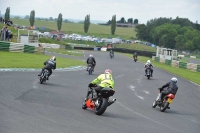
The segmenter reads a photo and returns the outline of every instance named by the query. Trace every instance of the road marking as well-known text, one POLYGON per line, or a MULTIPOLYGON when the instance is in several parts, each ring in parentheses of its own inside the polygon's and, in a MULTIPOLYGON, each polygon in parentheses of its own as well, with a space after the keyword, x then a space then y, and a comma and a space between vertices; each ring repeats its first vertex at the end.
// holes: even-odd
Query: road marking
POLYGON ((135 111, 127 107, 118 101, 115 102, 120 105, 122 107, 135 114, 149 120, 159 125, 162 125, 163 126, 171 129, 174 130, 181 132, 182 132, 182 131, 169 126, 165 124, 161 124, 163 123, 157 121, 150 118, 135 111))
POLYGON ((141 96, 137 94, 137 91, 133 88, 136 88, 132 85, 130 85, 129 88, 133 91, 134 91, 135 96, 143 100, 144 100, 144 97, 141 96))
POLYGON ((149 94, 149 92, 145 90, 142 91, 145 92, 147 94, 149 94))
POLYGON ((125 75, 120 75, 115 77, 116 79, 124 76, 125 75))

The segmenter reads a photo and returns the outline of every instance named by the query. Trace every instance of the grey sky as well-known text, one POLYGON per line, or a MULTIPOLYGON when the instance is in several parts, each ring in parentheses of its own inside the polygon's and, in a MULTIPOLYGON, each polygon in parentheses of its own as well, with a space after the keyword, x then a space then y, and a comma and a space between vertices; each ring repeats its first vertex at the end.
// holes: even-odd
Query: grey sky
POLYGON ((168 17, 166 18, 172 17, 173 19, 178 16, 181 18, 187 18, 193 22, 199 21, 198 22, 200 25, 200 0, 142 0, 0 0, 0 8, 1 14, 5 14, 6 8, 10 6, 10 14, 15 15, 30 15, 31 10, 35 10, 36 17, 44 17, 48 18, 50 17, 57 18, 59 13, 62 13, 64 19, 65 18, 79 19, 83 20, 87 14, 90 14, 90 20, 98 20, 107 21, 112 18, 113 15, 116 15, 118 21, 123 16, 126 20, 129 18, 138 19, 140 24, 141 23, 147 24, 146 23, 148 20, 161 17, 168 17))

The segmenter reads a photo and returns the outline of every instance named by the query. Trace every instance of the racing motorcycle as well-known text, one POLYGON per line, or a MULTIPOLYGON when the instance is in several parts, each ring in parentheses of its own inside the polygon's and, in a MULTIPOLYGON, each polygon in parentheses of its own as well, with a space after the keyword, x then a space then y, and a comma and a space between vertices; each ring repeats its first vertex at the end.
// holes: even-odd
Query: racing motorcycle
POLYGON ((171 109, 169 107, 169 103, 170 105, 175 97, 175 95, 171 93, 169 94, 164 96, 164 98, 160 101, 158 101, 159 95, 161 94, 158 95, 157 100, 154 101, 152 105, 153 109, 154 108, 157 106, 161 107, 160 108, 160 111, 163 112, 167 109, 171 109))
POLYGON ((146 72, 147 79, 150 79, 151 75, 151 70, 148 66, 147 70, 147 74, 146 72))
POLYGON ((89 75, 92 75, 93 69, 93 65, 92 64, 88 64, 88 71, 89 75))
POLYGON ((110 53, 110 57, 111 59, 114 58, 114 54, 112 53, 110 53))
POLYGON ((40 83, 41 85, 44 81, 45 83, 48 77, 49 71, 46 69, 44 69, 44 70, 41 75, 41 76, 38 77, 40 81, 40 83))
POLYGON ((115 102, 116 100, 117 99, 109 100, 109 97, 114 95, 115 91, 110 88, 105 88, 96 93, 96 91, 91 87, 89 87, 88 90, 88 98, 84 100, 82 105, 82 109, 86 109, 88 108, 92 110, 94 110, 96 115, 102 115, 104 113, 108 106, 109 106, 115 102))
POLYGON ((135 55, 134 57, 134 61, 136 62, 137 61, 137 57, 135 55))

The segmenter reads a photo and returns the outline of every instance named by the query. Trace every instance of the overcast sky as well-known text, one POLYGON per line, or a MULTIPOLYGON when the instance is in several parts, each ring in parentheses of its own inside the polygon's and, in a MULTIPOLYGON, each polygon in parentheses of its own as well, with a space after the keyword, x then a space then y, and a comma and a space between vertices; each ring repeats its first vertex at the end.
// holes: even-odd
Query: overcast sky
POLYGON ((147 24, 146 23, 148 20, 161 17, 168 17, 166 18, 172 17, 174 20, 177 16, 181 18, 187 18, 191 21, 195 23, 197 20, 200 25, 200 0, 0 0, 0 8, 1 14, 5 14, 6 8, 10 6, 10 14, 15 15, 30 15, 31 10, 35 10, 35 17, 43 17, 48 18, 50 17, 57 18, 59 13, 62 13, 63 18, 67 18, 84 20, 85 16, 90 13, 90 20, 96 20, 107 21, 111 19, 113 15, 116 15, 118 21, 123 16, 126 20, 129 18, 138 19, 140 24, 141 23, 147 24))

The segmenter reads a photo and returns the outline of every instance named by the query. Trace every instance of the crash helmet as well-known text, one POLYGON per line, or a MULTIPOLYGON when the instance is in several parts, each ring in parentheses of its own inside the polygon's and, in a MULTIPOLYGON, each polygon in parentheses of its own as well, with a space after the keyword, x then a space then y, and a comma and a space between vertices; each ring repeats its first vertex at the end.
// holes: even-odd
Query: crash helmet
POLYGON ((171 80, 172 82, 177 83, 177 81, 178 81, 176 77, 173 77, 171 80))
POLYGON ((54 55, 53 57, 52 55, 51 60, 56 61, 56 57, 54 55))
POLYGON ((110 69, 106 69, 105 72, 105 73, 110 74, 112 74, 112 71, 110 69))

